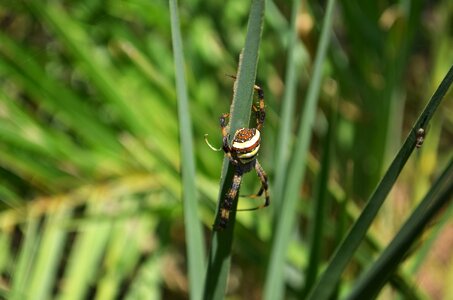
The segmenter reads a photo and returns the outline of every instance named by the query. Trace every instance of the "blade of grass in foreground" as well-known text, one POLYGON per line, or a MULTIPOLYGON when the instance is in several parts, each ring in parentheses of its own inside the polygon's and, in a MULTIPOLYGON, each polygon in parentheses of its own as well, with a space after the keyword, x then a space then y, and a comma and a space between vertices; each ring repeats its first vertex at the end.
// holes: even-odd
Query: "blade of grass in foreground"
MULTIPOLYGON (((230 110, 230 133, 234 133, 239 128, 244 127, 248 127, 251 111, 253 88, 255 81, 258 58, 258 53, 261 36, 262 27, 264 12, 264 0, 254 0, 251 5, 247 33, 244 50, 240 60, 233 100, 230 110)), ((226 230, 213 232, 204 291, 203 299, 224 299, 231 259, 231 251, 235 218, 235 212, 230 213, 230 221, 226 230)), ((223 166, 219 197, 219 204, 223 199, 232 183, 232 169, 229 165, 229 161, 226 157, 223 162, 223 166)), ((236 200, 233 209, 236 210, 237 200, 236 200)))
POLYGON ((195 181, 195 166, 192 139, 191 123, 185 77, 183 51, 178 12, 176 0, 170 0, 171 29, 175 64, 176 82, 180 136, 180 151, 181 155, 183 192, 185 233, 187 246, 189 279, 189 290, 191 299, 201 299, 203 287, 203 281, 205 266, 204 258, 205 256, 201 222, 197 212, 197 195, 195 181))
POLYGON ((399 231, 389 245, 373 265, 359 280, 347 298, 351 300, 358 299, 368 299, 376 297, 379 292, 392 274, 404 258, 409 249, 423 233, 424 228, 429 224, 436 215, 447 203, 452 198, 453 190, 453 157, 443 173, 434 184, 425 197, 399 231))
POLYGON ((391 189, 414 148, 416 140, 416 133, 419 128, 425 128, 453 81, 453 66, 449 71, 427 105, 412 129, 403 145, 375 190, 358 219, 354 224, 346 237, 337 249, 327 268, 322 275, 311 292, 308 299, 314 299, 318 300, 329 299, 331 295, 338 283, 343 271, 359 246, 386 197, 391 189))
POLYGON ((299 193, 298 191, 303 179, 306 168, 306 159, 308 151, 312 127, 316 113, 317 102, 321 83, 323 64, 330 36, 333 13, 334 0, 329 0, 327 6, 318 50, 314 65, 313 78, 308 90, 300 125, 294 152, 290 165, 287 185, 284 191, 284 196, 280 215, 277 219, 276 233, 274 238, 269 267, 268 266, 264 295, 267 300, 281 299, 283 295, 284 279, 283 273, 288 246, 290 242, 291 233, 296 214, 296 207, 299 193))

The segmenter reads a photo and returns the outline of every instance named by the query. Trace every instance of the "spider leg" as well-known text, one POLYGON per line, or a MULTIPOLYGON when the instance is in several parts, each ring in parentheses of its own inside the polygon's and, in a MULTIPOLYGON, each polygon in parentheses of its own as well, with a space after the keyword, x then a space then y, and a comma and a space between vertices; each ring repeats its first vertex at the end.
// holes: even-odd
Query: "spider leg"
MULTIPOLYGON (((222 132, 223 140, 223 144, 221 148, 217 148, 212 145, 208 140, 208 134, 205 134, 204 136, 206 144, 214 151, 220 151, 224 150, 226 153, 225 149, 225 145, 229 146, 228 145, 228 140, 226 137, 228 136, 227 131, 227 125, 226 118, 230 117, 229 116, 229 113, 226 113, 222 114, 219 120, 220 125, 222 132), (226 144, 225 142, 226 139, 226 144)), ((230 148, 228 147, 227 147, 228 149, 230 148)))
POLYGON ((261 182, 261 187, 257 194, 253 195, 245 196, 251 198, 256 198, 260 197, 263 193, 264 192, 265 197, 265 201, 263 204, 256 207, 250 208, 241 209, 237 209, 237 211, 250 211, 257 210, 263 208, 264 208, 270 205, 270 198, 268 188, 268 181, 267 176, 264 170, 259 163, 257 159, 255 165, 255 169, 259 178, 261 182))
POLYGON ((244 195, 239 195, 239 197, 244 198, 251 198, 253 199, 261 197, 264 191, 264 189, 261 185, 261 187, 257 193, 256 194, 244 195))
MULTIPOLYGON (((220 125, 222 130, 223 140, 222 148, 228 158, 233 165, 237 165, 240 163, 232 156, 231 152, 231 148, 228 141, 229 135, 227 131, 227 125, 226 118, 230 117, 229 116, 229 113, 224 113, 220 118, 220 125)), ((218 150, 214 148, 216 151, 218 150)))
POLYGON ((257 128, 260 132, 262 128, 265 120, 265 108, 264 97, 264 93, 261 87, 257 85, 254 85, 254 89, 257 91, 259 103, 259 108, 254 105, 252 106, 254 111, 255 111, 256 116, 257 128))
POLYGON ((216 148, 212 145, 211 144, 208 140, 208 134, 205 134, 204 136, 205 142, 211 149, 212 150, 218 152, 223 150, 223 146, 222 148, 216 148))
MULTIPOLYGON (((263 89, 258 85, 254 84, 254 91, 255 89, 258 95, 259 105, 257 108, 255 105, 252 105, 252 109, 253 109, 256 115, 257 128, 260 132, 262 128, 264 123, 265 117, 265 110, 264 93, 263 89)), ((227 74, 225 75, 232 78, 236 81, 237 77, 233 75, 229 75, 227 74)))
POLYGON ((226 113, 222 114, 219 120, 220 126, 222 131, 222 135, 224 138, 228 135, 227 128, 227 123, 226 119, 228 118, 230 114, 229 113, 226 113))
POLYGON ((214 230, 222 230, 226 228, 229 221, 229 215, 232 210, 234 201, 238 193, 242 179, 242 174, 236 171, 233 177, 232 186, 229 190, 224 199, 221 205, 219 212, 219 219, 217 224, 214 224, 214 230))

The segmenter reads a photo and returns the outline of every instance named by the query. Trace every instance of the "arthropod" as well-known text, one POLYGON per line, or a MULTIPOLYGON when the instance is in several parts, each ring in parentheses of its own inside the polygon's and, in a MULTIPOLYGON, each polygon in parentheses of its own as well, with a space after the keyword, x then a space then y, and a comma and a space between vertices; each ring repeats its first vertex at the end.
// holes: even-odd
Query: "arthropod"
POLYGON ((421 128, 420 127, 417 131, 416 136, 416 142, 415 147, 420 149, 424 141, 426 133, 425 129, 421 128))
POLYGON ((207 135, 205 135, 205 140, 209 147, 216 151, 223 151, 230 161, 234 168, 234 172, 232 184, 224 198, 221 202, 218 213, 219 215, 217 224, 213 224, 214 230, 221 230, 226 228, 229 220, 230 212, 232 211, 235 198, 238 194, 241 184, 243 175, 254 168, 261 182, 261 187, 257 194, 246 196, 252 198, 259 198, 264 192, 265 202, 257 207, 236 210, 238 211, 251 211, 266 207, 270 204, 270 200, 268 188, 268 179, 266 174, 257 159, 258 152, 260 147, 261 139, 261 132, 265 119, 265 114, 264 91, 256 84, 253 89, 257 92, 259 103, 257 107, 255 104, 251 106, 256 118, 256 128, 239 128, 234 134, 231 145, 229 143, 229 136, 227 128, 227 123, 228 113, 223 114, 220 118, 220 123, 223 139, 222 147, 219 149, 214 148, 207 140, 207 135))

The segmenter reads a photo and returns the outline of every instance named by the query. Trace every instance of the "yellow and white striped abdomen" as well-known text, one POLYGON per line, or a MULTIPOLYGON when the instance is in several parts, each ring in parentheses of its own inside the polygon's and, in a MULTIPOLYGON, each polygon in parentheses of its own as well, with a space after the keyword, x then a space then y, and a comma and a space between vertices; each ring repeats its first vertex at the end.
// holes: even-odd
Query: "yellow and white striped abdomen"
POLYGON ((243 163, 247 163, 253 160, 256 156, 260 147, 260 132, 255 128, 242 128, 237 130, 233 138, 232 151, 239 160, 243 163))

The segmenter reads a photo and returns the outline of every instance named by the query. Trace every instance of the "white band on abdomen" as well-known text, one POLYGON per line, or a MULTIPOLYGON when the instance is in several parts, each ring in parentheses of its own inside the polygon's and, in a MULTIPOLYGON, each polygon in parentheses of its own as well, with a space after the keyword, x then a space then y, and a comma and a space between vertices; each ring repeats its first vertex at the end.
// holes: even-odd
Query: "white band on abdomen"
POLYGON ((233 143, 232 147, 236 149, 240 150, 244 149, 249 148, 255 144, 256 143, 257 143, 260 138, 260 133, 257 129, 256 132, 256 133, 250 140, 242 142, 233 142, 233 143))

